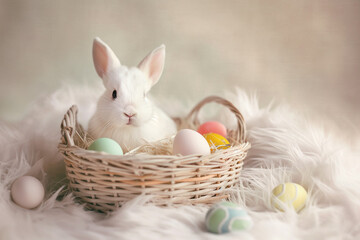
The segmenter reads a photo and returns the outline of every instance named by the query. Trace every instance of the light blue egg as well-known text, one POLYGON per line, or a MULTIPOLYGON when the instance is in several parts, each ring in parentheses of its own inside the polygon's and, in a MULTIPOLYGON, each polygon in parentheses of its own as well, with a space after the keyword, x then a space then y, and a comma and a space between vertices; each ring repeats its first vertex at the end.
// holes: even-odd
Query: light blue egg
POLYGON ((216 204, 212 207, 208 211, 205 218, 207 230, 211 232, 221 234, 219 233, 224 233, 241 230, 246 230, 251 228, 253 224, 252 220, 245 210, 233 203, 229 202, 223 202, 216 204))

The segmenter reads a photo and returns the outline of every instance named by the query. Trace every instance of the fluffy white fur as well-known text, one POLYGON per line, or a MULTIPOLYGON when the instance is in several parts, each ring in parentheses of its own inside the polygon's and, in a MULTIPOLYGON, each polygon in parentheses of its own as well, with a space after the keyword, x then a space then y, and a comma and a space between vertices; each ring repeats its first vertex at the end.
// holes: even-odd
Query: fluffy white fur
MULTIPOLYGON (((141 196, 128 203, 116 212, 106 215, 83 210, 81 205, 75 204, 72 200, 72 195, 68 195, 60 201, 56 200, 64 180, 64 170, 61 158, 56 149, 60 136, 60 123, 63 115, 72 104, 79 105, 79 120, 85 127, 95 109, 98 92, 83 86, 79 88, 64 88, 36 103, 25 118, 18 123, 0 123, 0 239, 125 239, 287 239, 360 239, 360 180, 359 173, 360 167, 359 152, 349 148, 347 144, 339 141, 327 131, 315 126, 294 113, 291 109, 286 107, 270 108, 259 108, 256 98, 239 91, 229 96, 236 104, 244 115, 248 128, 248 138, 252 145, 243 170, 239 187, 233 189, 232 199, 247 210, 254 220, 254 227, 250 231, 225 234, 220 236, 206 232, 204 225, 204 217, 208 206, 159 207, 143 204, 149 196, 141 196), (47 191, 46 198, 42 205, 34 210, 25 210, 14 204, 10 198, 10 187, 15 178, 27 174, 38 177, 46 186, 47 191), (270 205, 270 194, 273 187, 285 181, 292 181, 303 185, 309 192, 309 200, 305 209, 299 215, 292 211, 280 212, 273 211, 270 205)), ((234 124, 229 113, 224 113, 224 119, 229 127, 234 124)), ((191 105, 182 107, 190 109, 191 105)))

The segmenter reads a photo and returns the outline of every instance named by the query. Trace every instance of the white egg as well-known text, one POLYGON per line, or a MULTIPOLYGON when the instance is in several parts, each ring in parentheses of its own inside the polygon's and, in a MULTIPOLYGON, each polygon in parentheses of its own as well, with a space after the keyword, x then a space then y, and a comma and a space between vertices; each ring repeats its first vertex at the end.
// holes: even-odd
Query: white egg
POLYGON ((23 176, 14 181, 14 182, 11 187, 11 195, 14 202, 18 205, 24 208, 31 209, 36 207, 39 206, 43 199, 45 193, 44 188, 41 182, 37 179, 31 176, 23 176))
POLYGON ((174 139, 173 148, 173 154, 180 154, 184 156, 189 155, 197 154, 198 155, 205 155, 210 154, 210 148, 208 143, 204 137, 202 135, 195 131, 190 129, 181 129, 177 134, 174 139))

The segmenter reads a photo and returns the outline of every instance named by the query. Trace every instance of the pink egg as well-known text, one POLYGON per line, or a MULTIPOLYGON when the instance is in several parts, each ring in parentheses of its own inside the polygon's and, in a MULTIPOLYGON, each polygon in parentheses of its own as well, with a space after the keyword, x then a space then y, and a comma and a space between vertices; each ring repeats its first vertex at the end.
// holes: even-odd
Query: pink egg
POLYGON ((206 140, 202 135, 195 131, 190 129, 181 129, 177 134, 174 139, 173 148, 173 154, 179 154, 183 155, 183 156, 196 154, 197 155, 205 155, 210 154, 210 148, 208 143, 206 140))
POLYGON ((227 131, 226 128, 222 123, 215 121, 209 121, 200 125, 197 131, 202 135, 209 133, 215 133, 223 136, 224 137, 228 136, 227 135, 227 131))

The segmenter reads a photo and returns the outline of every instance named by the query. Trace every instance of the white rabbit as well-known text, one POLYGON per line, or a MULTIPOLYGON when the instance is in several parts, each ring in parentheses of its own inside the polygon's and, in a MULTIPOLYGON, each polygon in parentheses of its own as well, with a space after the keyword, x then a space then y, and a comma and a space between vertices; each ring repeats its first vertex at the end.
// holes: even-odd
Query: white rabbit
POLYGON ((157 83, 163 71, 165 58, 165 46, 162 45, 151 52, 139 63, 138 67, 133 67, 129 68, 120 64, 120 62, 111 49, 99 38, 95 38, 93 44, 93 59, 96 71, 101 78, 106 89, 105 93, 99 99, 96 110, 89 123, 89 133, 94 138, 106 137, 111 138, 118 142, 125 152, 143 144, 145 141, 150 142, 160 140, 176 133, 176 127, 174 121, 148 99, 148 93, 152 86, 157 83))

